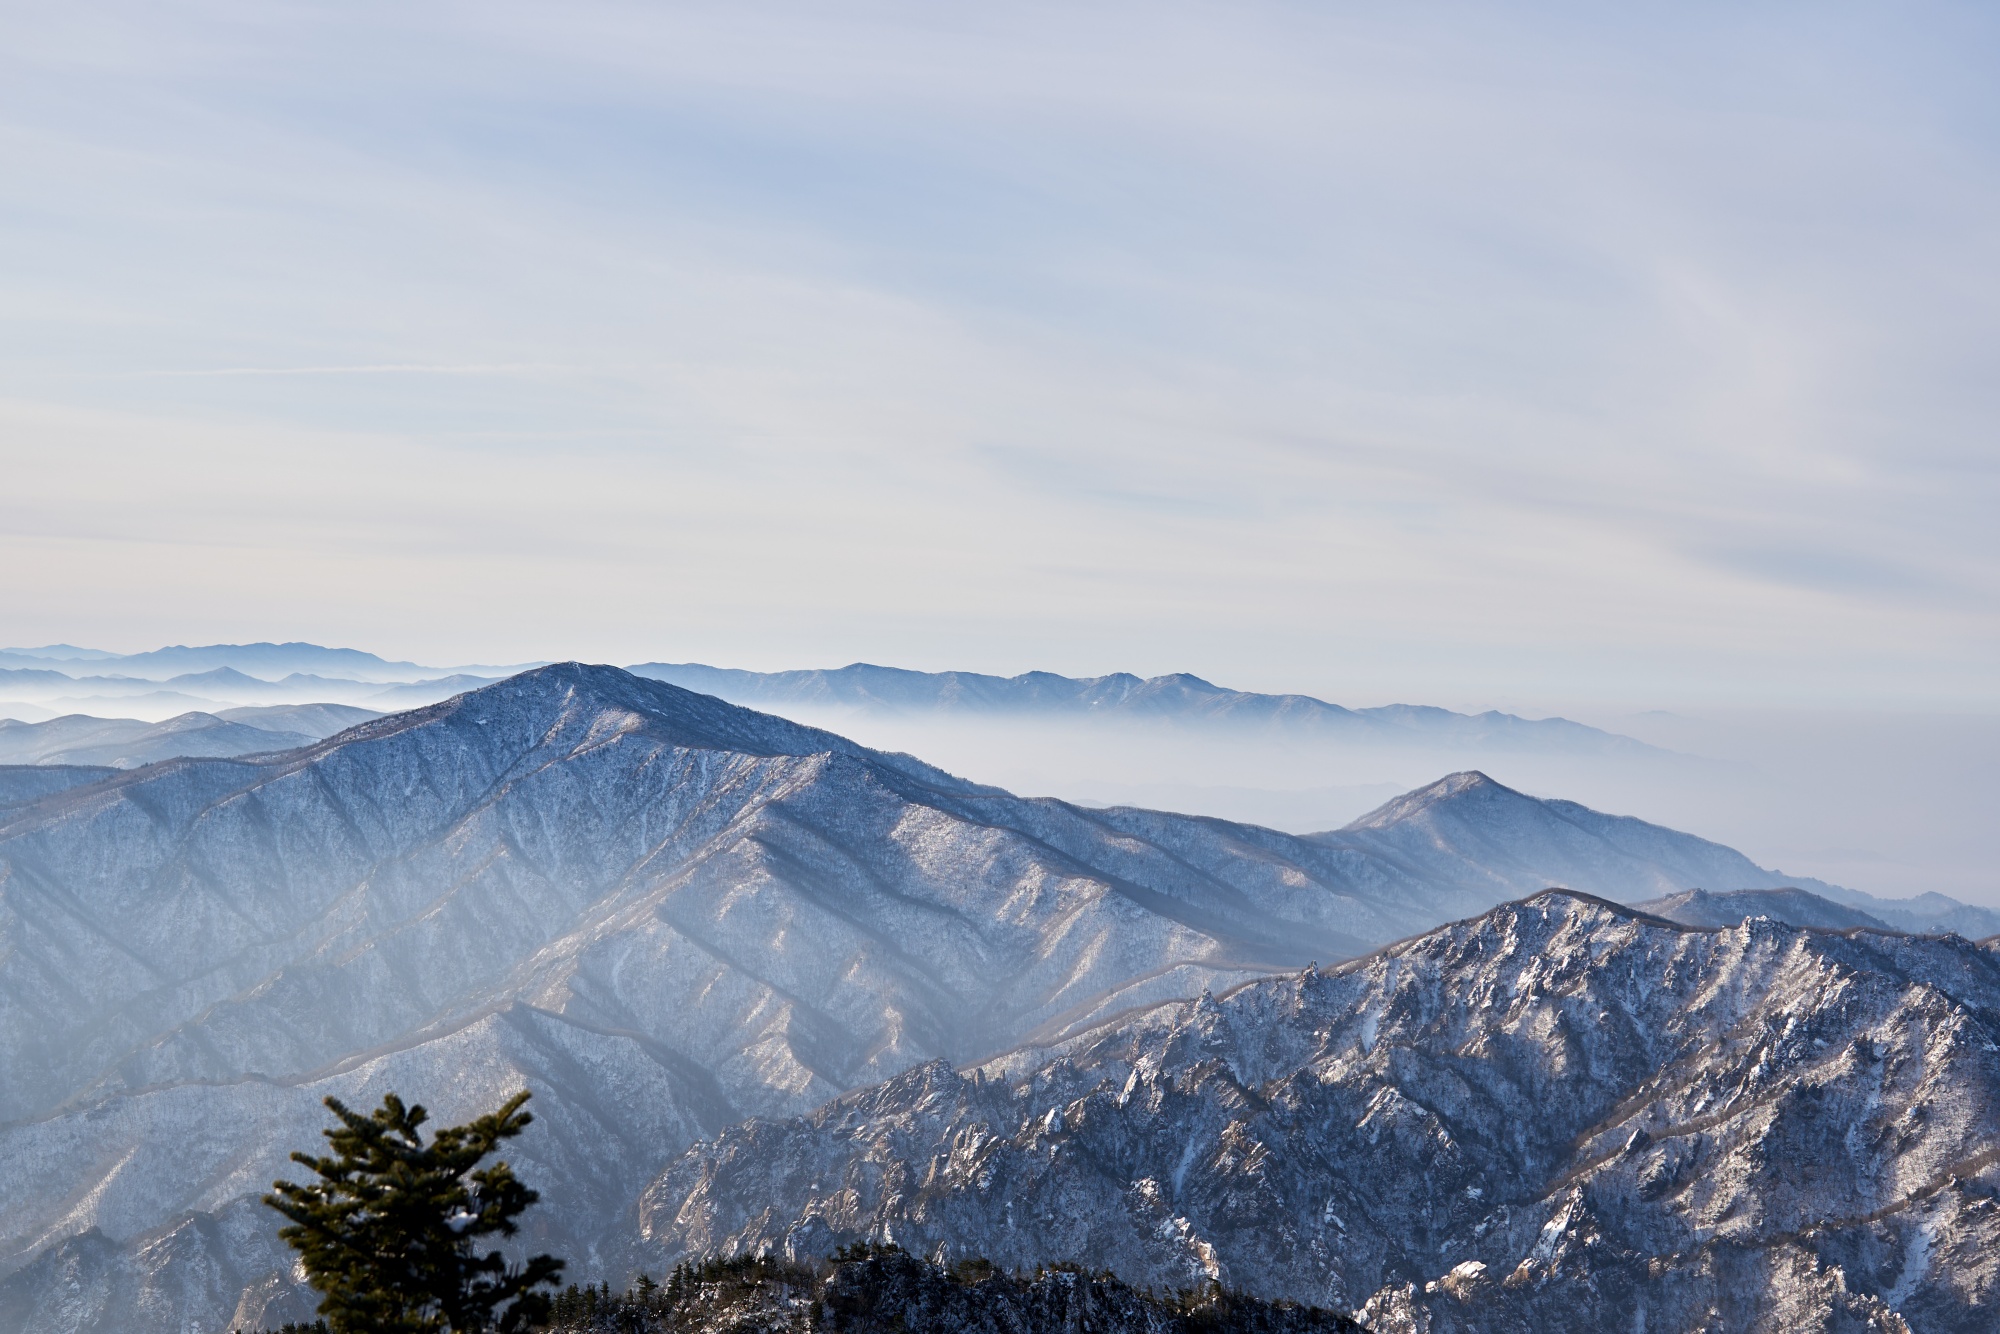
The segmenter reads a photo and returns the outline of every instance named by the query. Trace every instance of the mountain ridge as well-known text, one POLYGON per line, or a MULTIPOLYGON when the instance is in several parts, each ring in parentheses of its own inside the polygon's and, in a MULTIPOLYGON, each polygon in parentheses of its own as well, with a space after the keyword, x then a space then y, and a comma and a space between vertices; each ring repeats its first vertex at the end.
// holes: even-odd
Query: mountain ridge
POLYGON ((635 1263, 670 1263, 678 1254, 811 1253, 856 1239, 981 1253, 1003 1266, 1080 1252, 1137 1283, 1182 1287, 1214 1279, 1257 1295, 1354 1308, 1381 1334, 1545 1328, 1730 1328, 1983 1330, 1999 1274, 2000 960, 1959 938, 1793 928, 1768 919, 1691 929, 1606 901, 1554 890, 1435 930, 1333 969, 1258 981, 957 1072, 934 1062, 790 1121, 745 1123, 693 1147, 645 1193, 635 1263))
POLYGON ((52 646, 42 649, 0 649, 0 666, 55 664, 91 669, 93 673, 116 667, 163 670, 175 675, 204 673, 220 669, 242 671, 255 676, 254 668, 287 673, 307 671, 338 670, 386 675, 391 680, 407 680, 411 673, 441 675, 456 669, 428 668, 412 662, 386 660, 373 653, 349 648, 331 648, 301 641, 278 643, 262 641, 248 644, 174 645, 127 655, 98 650, 76 650, 68 657, 53 651, 74 646, 52 646))
POLYGON ((1425 739, 1634 754, 1665 754, 1644 743, 1561 718, 1531 720, 1496 711, 1467 715, 1429 706, 1399 704, 1355 710, 1302 694, 1273 695, 1227 689, 1184 671, 1145 679, 1126 672, 1081 679, 1038 671, 1007 677, 960 671, 928 673, 858 662, 842 668, 761 673, 696 664, 640 663, 628 670, 750 705, 815 706, 883 713, 930 711, 951 714, 1039 714, 1067 718, 1162 720, 1394 742, 1425 739))
MULTIPOLYGON (((1528 719, 1494 710, 1470 716, 1431 706, 1400 704, 1354 710, 1303 694, 1268 694, 1231 690, 1184 671, 1148 678, 1120 672, 1090 679, 1037 671, 1006 677, 964 671, 929 673, 858 662, 842 668, 761 673, 696 664, 653 663, 631 665, 631 672, 750 706, 973 716, 1026 715, 1103 721, 1140 720, 1392 745, 1418 743, 1640 756, 1668 754, 1638 741, 1560 718, 1528 719)), ((0 686, 42 702, 75 700, 79 691, 138 698, 167 687, 193 701, 300 702, 332 695, 349 704, 422 705, 446 691, 478 688, 518 669, 436 668, 382 659, 375 654, 296 642, 171 647, 135 654, 59 658, 44 650, 0 650, 0 686)))

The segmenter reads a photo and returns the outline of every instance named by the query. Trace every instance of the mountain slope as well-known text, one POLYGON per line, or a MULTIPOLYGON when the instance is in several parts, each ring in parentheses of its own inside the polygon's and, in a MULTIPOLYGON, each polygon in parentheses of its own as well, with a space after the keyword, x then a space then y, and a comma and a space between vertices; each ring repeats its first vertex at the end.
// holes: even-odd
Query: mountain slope
POLYGON ((302 734, 314 740, 324 739, 348 728, 381 716, 381 711, 334 703, 306 703, 240 707, 224 710, 216 715, 226 720, 269 730, 302 734))
POLYGON ((818 1254, 845 1240, 890 1239, 915 1252, 981 1253, 1005 1266, 1078 1256, 1138 1283, 1177 1287, 1213 1277, 1258 1295, 1361 1308, 1375 1330, 1655 1329, 1991 1329, 2000 1265, 2000 960, 1962 940, 1818 932, 1760 919, 1723 931, 1684 928, 1583 896, 1551 892, 1427 934, 1340 969, 1252 983, 1220 998, 1176 1003, 1048 1049, 1023 1051, 962 1076, 931 1064, 794 1121, 745 1123, 692 1150, 645 1193, 639 1261, 657 1267, 689 1253, 818 1254))
POLYGON ((1644 754, 1658 752, 1640 742, 1563 719, 1530 720, 1494 711, 1469 716, 1434 707, 1402 705, 1353 710, 1299 694, 1270 695, 1226 689, 1185 672, 1144 679, 1128 673, 1080 679, 1039 671, 1008 678, 968 672, 927 673, 858 663, 839 669, 761 673, 691 664, 643 663, 630 668, 636 674, 673 683, 752 706, 782 709, 797 707, 883 713, 937 712, 946 714, 1037 715, 1075 719, 1165 721, 1281 733, 1294 738, 1337 737, 1360 742, 1474 744, 1539 751, 1644 754))
POLYGON ((580 988, 572 972, 642 936, 676 975, 742 977, 798 1038, 753 1084, 821 1097, 867 1078, 847 1063, 970 1053, 1165 969, 1236 970, 1354 953, 1471 901, 1269 831, 1139 812, 1084 812, 1056 802, 1024 802, 822 733, 607 669, 548 668, 437 707, 365 724, 327 742, 257 761, 173 761, 10 813, 0 828, 14 978, 39 977, 0 1010, 8 1114, 35 1113, 89 1088, 304 1071, 505 993, 597 1007, 622 1027, 657 1023, 631 1007, 662 1003, 580 988), (894 1022, 845 1014, 850 989, 893 997, 894 1022), (79 979, 57 967, 61 957, 123 961, 79 979))
POLYGON ((1397 798, 1339 830, 1309 836, 1313 841, 1373 858, 1429 883, 1446 883, 1497 902, 1558 885, 1633 904, 1698 888, 1719 892, 1796 889, 1849 908, 1896 929, 1914 932, 1954 931, 1976 939, 2000 931, 2000 913, 1934 894, 1892 901, 1816 880, 1764 869, 1732 848, 1631 817, 1607 815, 1574 802, 1530 797, 1475 771, 1456 773, 1397 798))
POLYGON ((1571 802, 1532 798, 1477 772, 1461 772, 1397 798, 1339 830, 1312 837, 1328 845, 1359 850, 1461 881, 1483 875, 1495 900, 1516 897, 1555 883, 1617 899, 1633 899, 1697 886, 1729 889, 1776 886, 1780 880, 1731 848, 1632 818, 1606 815, 1571 802))
MULTIPOLYGON (((34 803, 52 794, 115 776, 118 771, 102 766, 31 765, 0 765, 0 808, 34 803)), ((5 819, 5 809, 0 809, 0 821, 5 819)))

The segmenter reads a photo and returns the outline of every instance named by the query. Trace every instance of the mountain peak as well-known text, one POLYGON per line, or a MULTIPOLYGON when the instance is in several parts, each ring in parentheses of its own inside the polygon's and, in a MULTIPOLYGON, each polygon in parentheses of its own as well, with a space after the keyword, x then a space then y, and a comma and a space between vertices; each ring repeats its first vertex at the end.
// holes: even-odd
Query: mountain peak
POLYGON ((341 741, 361 740, 448 718, 483 727, 498 725, 553 735, 592 718, 591 726, 602 727, 596 716, 612 709, 636 716, 634 729, 688 748, 727 750, 756 755, 800 755, 830 752, 859 755, 873 753, 846 738, 664 682, 640 677, 615 666, 569 661, 533 668, 411 713, 394 715, 344 734, 341 741))
POLYGON ((1395 798, 1346 826, 1348 830, 1381 829, 1444 808, 1464 802, 1512 798, 1532 800, 1476 769, 1451 773, 1432 783, 1395 798))

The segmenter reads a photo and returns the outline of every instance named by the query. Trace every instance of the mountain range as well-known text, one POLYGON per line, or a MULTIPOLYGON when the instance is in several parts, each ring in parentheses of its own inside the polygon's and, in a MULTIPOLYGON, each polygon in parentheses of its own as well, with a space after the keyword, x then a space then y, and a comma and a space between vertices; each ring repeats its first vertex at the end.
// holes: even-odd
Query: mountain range
MULTIPOLYGON (((929 673, 856 663, 840 669, 760 673, 695 664, 642 663, 629 671, 743 705, 777 712, 957 717, 1030 717, 1059 720, 1166 722, 1243 734, 1359 744, 1633 756, 1661 754, 1638 741, 1560 718, 1532 720, 1497 711, 1470 714, 1404 704, 1354 710, 1301 694, 1263 694, 1226 689, 1184 672, 1144 679, 1127 673, 1080 679, 1039 671, 1008 678, 961 671, 929 673)), ((173 706, 223 714, 231 706, 326 701, 386 710, 419 706, 493 682, 512 668, 429 668, 356 650, 299 643, 177 646, 127 656, 61 645, 0 651, 0 698, 94 713, 117 709, 121 699, 158 713, 173 706)))
POLYGON ((0 765, 98 765, 124 769, 178 757, 225 757, 294 749, 381 714, 347 705, 318 704, 233 708, 217 714, 190 712, 154 724, 134 719, 106 719, 83 715, 67 715, 36 724, 0 718, 0 765))
POLYGON ((401 682, 467 670, 427 668, 414 663, 385 660, 372 653, 348 648, 332 648, 301 642, 260 644, 175 645, 133 654, 121 654, 67 645, 0 649, 0 668, 56 670, 72 676, 79 674, 128 676, 151 680, 226 670, 266 679, 298 674, 339 677, 368 682, 401 682))
MULTIPOLYGON (((302 1318, 309 1309, 256 1196, 323 1124, 322 1095, 366 1105, 392 1087, 456 1120, 527 1084, 539 1119, 515 1159, 545 1191, 524 1244, 566 1253, 584 1273, 622 1274, 641 1250, 681 1245, 660 1210, 698 1142, 723 1145, 746 1118, 810 1118, 841 1096, 956 1067, 1010 1079, 1049 1052, 1057 1062, 1204 996, 1250 995, 1273 976, 1353 958, 1554 883, 1626 899, 1784 885, 1731 849, 1645 823, 1524 796, 1475 773, 1452 775, 1338 831, 1302 837, 1213 819, 1015 797, 920 762, 615 668, 558 664, 276 753, 166 760, 131 769, 50 765, 0 769, 0 1330, 218 1329, 302 1318)), ((1648 917, 1653 966, 1670 974, 1687 929, 1648 917)), ((1950 940, 1905 946, 1942 968, 1973 966, 1950 940)), ((1562 937, 1571 968, 1596 956, 1574 931, 1562 937)), ((1435 979, 1461 1005, 1485 983, 1435 979)), ((1374 1299, 1357 1278, 1342 1300, 1374 1299)))
POLYGON ((1468 715, 1428 706, 1394 705, 1354 710, 1301 694, 1264 694, 1226 689, 1184 672, 1143 679, 1128 673, 1078 679, 1041 671, 1006 677, 959 671, 928 673, 859 663, 838 669, 760 673, 695 664, 642 663, 628 670, 752 707, 783 710, 802 707, 850 713, 1033 716, 1067 719, 1157 721, 1283 734, 1296 739, 1332 738, 1371 743, 1425 743, 1580 753, 1651 753, 1654 747, 1561 718, 1532 720, 1496 711, 1468 715))

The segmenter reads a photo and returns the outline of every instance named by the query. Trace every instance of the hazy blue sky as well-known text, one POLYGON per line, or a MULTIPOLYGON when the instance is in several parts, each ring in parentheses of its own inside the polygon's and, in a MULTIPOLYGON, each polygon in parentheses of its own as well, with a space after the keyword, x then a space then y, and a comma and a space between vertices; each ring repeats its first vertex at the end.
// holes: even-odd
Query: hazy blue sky
POLYGON ((1715 700, 2000 706, 2000 9, 1990 5, 670 4, 257 4, 0 5, 0 640, 144 648, 165 641, 308 637, 426 661, 678 658, 769 668, 871 660, 992 670, 1191 670, 1244 687, 1304 689, 1346 701, 1715 700))

